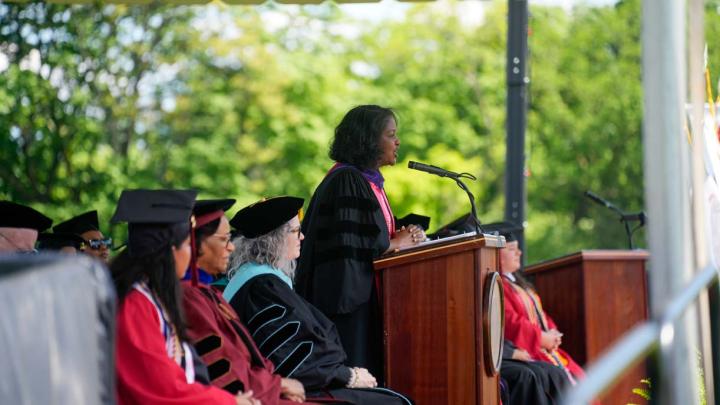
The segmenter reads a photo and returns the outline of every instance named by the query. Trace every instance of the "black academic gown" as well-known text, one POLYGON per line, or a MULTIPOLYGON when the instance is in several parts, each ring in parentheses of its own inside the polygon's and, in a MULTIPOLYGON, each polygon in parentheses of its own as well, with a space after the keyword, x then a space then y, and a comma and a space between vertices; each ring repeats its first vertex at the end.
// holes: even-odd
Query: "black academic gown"
POLYGON ((351 401, 356 404, 406 404, 411 403, 401 395, 387 389, 350 389, 344 388, 351 376, 350 369, 344 363, 346 356, 333 323, 318 310, 293 291, 288 284, 275 275, 264 274, 253 277, 242 286, 229 301, 249 330, 263 355, 274 363, 278 374, 297 379, 304 384, 309 399, 324 394, 329 394, 335 398, 351 401))
POLYGON ((347 364, 368 368, 381 382, 382 378, 382 346, 381 321, 372 261, 388 250, 390 237, 381 208, 369 184, 357 169, 350 167, 341 167, 329 173, 317 188, 310 202, 302 224, 302 230, 305 236, 296 274, 296 291, 325 314, 337 327, 343 347, 348 356, 347 364))
POLYGON ((501 368, 501 377, 508 383, 509 393, 509 405, 535 404, 539 405, 550 404, 559 404, 561 392, 570 384, 564 371, 558 367, 542 361, 532 361, 528 362, 512 359, 512 354, 516 348, 510 340, 504 340, 503 357, 501 368))

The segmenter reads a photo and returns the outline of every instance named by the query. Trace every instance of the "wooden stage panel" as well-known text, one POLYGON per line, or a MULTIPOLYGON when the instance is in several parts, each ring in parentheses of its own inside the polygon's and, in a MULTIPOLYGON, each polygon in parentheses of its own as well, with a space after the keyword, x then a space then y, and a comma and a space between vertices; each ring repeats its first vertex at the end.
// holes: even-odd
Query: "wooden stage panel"
MULTIPOLYGON (((609 251, 597 250, 580 252, 529 267, 526 272, 535 277, 534 283, 547 312, 556 322, 560 331, 565 333, 562 347, 579 363, 584 367, 599 357, 625 333, 648 318, 646 270, 645 265, 648 255, 646 251, 609 251)), ((632 388, 641 387, 640 380, 648 376, 643 363, 627 371, 613 388, 599 399, 605 404, 647 403, 642 398, 632 393, 632 388)))
POLYGON ((441 398, 449 398, 450 403, 471 403, 475 374, 474 316, 473 285, 464 281, 463 273, 472 273, 472 251, 447 259, 443 258, 424 262, 421 269, 412 264, 395 268, 386 275, 385 285, 392 285, 392 288, 384 288, 385 298, 401 304, 385 308, 385 322, 390 331, 391 340, 386 340, 387 351, 386 356, 388 367, 408 367, 407 373, 393 373, 388 376, 388 385, 398 389, 410 386, 413 379, 419 397, 438 402, 441 398), (449 367, 450 364, 462 364, 462 367, 449 367))

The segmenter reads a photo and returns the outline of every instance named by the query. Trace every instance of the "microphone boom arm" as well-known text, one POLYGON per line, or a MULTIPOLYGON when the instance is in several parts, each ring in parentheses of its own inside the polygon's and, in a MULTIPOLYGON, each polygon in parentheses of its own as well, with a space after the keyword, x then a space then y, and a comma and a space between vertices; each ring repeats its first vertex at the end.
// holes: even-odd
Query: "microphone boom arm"
POLYGON ((480 222, 477 216, 477 212, 476 207, 475 200, 474 196, 467 186, 461 181, 459 177, 454 178, 454 179, 459 187, 464 190, 467 194, 471 204, 471 214, 475 228, 476 232, 476 236, 480 236, 482 233, 480 226, 480 222))

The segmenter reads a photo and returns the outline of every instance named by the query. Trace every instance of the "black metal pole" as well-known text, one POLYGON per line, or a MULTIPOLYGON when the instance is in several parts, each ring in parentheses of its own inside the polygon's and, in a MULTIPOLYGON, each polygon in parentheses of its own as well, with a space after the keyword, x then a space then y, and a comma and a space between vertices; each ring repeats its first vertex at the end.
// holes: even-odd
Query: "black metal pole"
POLYGON ((714 392, 714 402, 716 405, 720 404, 720 394, 719 390, 720 386, 720 332, 718 322, 720 304, 720 289, 717 279, 708 288, 708 295, 710 314, 711 344, 711 349, 714 392))
MULTIPOLYGON (((527 0, 508 0, 508 24, 506 73, 507 81, 506 126, 505 215, 505 220, 524 228, 526 198, 525 167, 525 134, 527 119, 527 106, 528 102, 527 91, 529 80, 527 73, 528 45, 528 19, 529 13, 527 0)), ((525 251, 524 234, 524 229, 517 234, 519 247, 525 251)), ((524 264, 526 255, 522 255, 522 259, 524 264)))

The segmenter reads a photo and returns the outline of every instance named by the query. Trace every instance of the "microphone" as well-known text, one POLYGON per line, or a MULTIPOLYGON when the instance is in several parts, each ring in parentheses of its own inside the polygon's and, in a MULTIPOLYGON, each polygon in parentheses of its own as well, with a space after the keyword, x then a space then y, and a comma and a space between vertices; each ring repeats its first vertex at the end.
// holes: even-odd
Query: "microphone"
POLYGON ((408 162, 408 168, 433 174, 437 175, 441 177, 447 177, 457 179, 462 176, 458 173, 450 171, 431 165, 429 165, 413 161, 408 162))
POLYGON ((619 211, 614 205, 606 200, 605 200, 599 196, 588 190, 589 191, 585 191, 584 195, 586 196, 597 203, 606 207, 614 210, 619 211))
POLYGON ((628 240, 629 249, 634 249, 634 246, 632 238, 634 232, 641 227, 647 222, 647 217, 644 211, 640 211, 636 213, 627 213, 617 207, 608 201, 588 190, 583 194, 595 202, 615 212, 620 216, 620 220, 624 225, 628 240), (633 229, 630 228, 629 221, 638 221, 640 224, 633 229))

